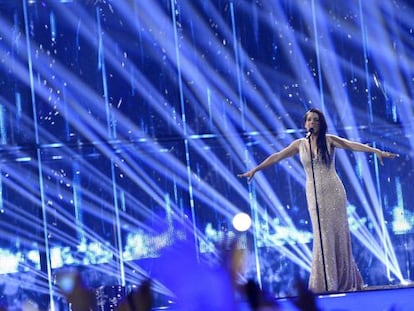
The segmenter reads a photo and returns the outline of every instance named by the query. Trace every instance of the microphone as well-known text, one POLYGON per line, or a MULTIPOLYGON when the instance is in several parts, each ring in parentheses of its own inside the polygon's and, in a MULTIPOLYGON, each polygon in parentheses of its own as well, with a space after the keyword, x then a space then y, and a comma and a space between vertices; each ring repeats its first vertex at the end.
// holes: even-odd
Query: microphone
POLYGON ((313 134, 314 130, 313 128, 309 128, 308 132, 306 134, 305 138, 308 139, 309 139, 312 134, 313 134))

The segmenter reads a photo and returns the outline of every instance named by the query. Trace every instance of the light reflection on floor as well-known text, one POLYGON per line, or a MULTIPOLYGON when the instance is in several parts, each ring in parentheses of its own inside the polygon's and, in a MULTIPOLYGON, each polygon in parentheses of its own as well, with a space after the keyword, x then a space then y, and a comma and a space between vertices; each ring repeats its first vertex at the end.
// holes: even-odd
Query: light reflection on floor
MULTIPOLYGON (((369 287, 362 291, 324 295, 317 295, 317 304, 321 311, 357 311, 361 310, 368 311, 404 311, 413 310, 414 294, 414 286, 385 286, 381 287, 369 287)), ((297 310, 294 306, 291 299, 280 299, 279 301, 283 311, 290 311, 297 310)))
MULTIPOLYGON (((320 311, 397 311, 413 311, 414 293, 414 285, 410 286, 396 286, 370 287, 365 290, 361 291, 345 293, 341 293, 326 295, 317 295, 317 304, 320 311)), ((282 311, 297 311, 293 301, 296 298, 284 298, 278 300, 282 311)), ((159 307, 152 310, 160 310, 181 311, 177 309, 166 307, 159 307)), ((246 307, 241 309, 242 311, 250 309, 246 307)))

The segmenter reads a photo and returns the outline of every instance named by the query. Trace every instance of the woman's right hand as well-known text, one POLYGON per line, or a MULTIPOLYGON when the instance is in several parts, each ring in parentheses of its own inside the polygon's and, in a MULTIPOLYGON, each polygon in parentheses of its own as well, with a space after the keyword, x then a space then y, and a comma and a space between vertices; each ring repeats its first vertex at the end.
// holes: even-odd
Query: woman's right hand
POLYGON ((240 174, 236 175, 240 178, 242 178, 246 177, 248 182, 252 181, 251 180, 254 176, 256 172, 256 171, 257 170, 253 169, 251 170, 250 170, 242 174, 240 174))

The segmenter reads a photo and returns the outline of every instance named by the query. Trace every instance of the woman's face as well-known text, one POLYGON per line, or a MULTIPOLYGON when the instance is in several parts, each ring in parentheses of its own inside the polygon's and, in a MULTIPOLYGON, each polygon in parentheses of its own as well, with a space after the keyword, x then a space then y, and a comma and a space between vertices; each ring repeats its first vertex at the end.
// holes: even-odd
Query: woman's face
POLYGON ((315 134, 319 132, 319 116, 317 113, 313 112, 308 112, 310 113, 307 113, 305 121, 305 128, 308 132, 312 127, 313 129, 315 134))

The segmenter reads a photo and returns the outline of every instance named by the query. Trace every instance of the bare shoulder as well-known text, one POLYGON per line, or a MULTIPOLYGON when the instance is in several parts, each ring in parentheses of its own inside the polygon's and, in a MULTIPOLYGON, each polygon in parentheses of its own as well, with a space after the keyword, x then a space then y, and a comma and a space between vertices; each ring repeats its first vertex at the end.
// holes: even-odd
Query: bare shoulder
POLYGON ((299 152, 299 150, 302 139, 297 139, 293 141, 282 150, 279 152, 286 156, 290 156, 295 154, 299 152))
POLYGON ((326 134, 326 139, 327 137, 328 142, 337 141, 335 140, 340 140, 340 137, 336 135, 330 134, 326 134))
POLYGON ((326 134, 326 139, 328 148, 331 149, 335 147, 339 147, 340 143, 340 137, 336 135, 330 134, 326 134))
POLYGON ((297 138, 299 139, 294 139, 296 140, 292 141, 291 145, 292 144, 298 145, 304 141, 306 141, 306 138, 297 138))
POLYGON ((297 152, 299 152, 299 147, 302 142, 306 139, 304 138, 300 138, 295 140, 287 147, 297 152))
POLYGON ((330 134, 326 134, 327 142, 330 146, 341 148, 343 148, 347 145, 347 141, 346 139, 336 135, 330 134))
POLYGON ((297 138, 299 139, 295 139, 291 144, 291 145, 296 147, 299 148, 299 145, 305 141, 307 139, 303 138, 297 138))

